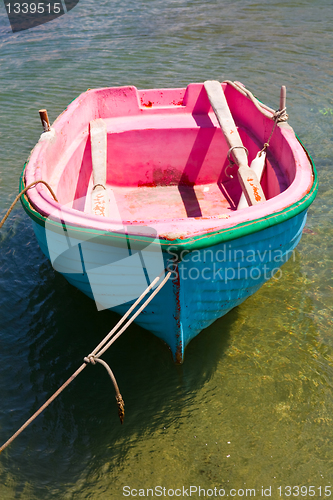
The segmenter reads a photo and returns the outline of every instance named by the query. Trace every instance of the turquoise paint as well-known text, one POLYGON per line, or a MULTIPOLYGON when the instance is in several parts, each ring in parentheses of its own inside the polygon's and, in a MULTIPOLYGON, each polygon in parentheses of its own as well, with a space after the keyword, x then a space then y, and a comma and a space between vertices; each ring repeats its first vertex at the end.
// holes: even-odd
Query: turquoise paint
MULTIPOLYGON (((169 347, 176 362, 183 363, 185 348, 192 339, 216 320, 226 314, 259 289, 291 256, 301 237, 306 220, 306 210, 296 216, 277 225, 209 248, 195 250, 191 252, 185 251, 179 255, 171 250, 163 253, 165 268, 172 271, 171 278, 134 322, 150 331, 165 342, 169 347)), ((61 273, 70 283, 92 299, 94 295, 85 269, 90 262, 86 262, 81 273, 61 273)), ((34 230, 40 246, 45 255, 50 259, 44 228, 33 221, 34 230)), ((122 316, 135 301, 131 300, 110 309, 122 316)), ((105 246, 97 243, 95 247, 95 260, 99 261, 98 251, 105 253, 105 246)), ((72 266, 77 270, 80 266, 80 253, 76 252, 77 260, 72 266)), ((110 287, 105 293, 115 293, 110 287)), ((115 251, 110 244, 109 251, 115 251)))

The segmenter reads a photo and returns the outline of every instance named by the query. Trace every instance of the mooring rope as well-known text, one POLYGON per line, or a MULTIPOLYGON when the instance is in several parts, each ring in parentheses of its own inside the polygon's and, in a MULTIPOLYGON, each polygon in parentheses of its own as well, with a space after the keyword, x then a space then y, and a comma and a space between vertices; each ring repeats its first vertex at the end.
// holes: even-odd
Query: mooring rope
POLYGON ((275 111, 274 114, 274 124, 270 135, 268 139, 264 144, 264 145, 262 149, 259 153, 259 157, 264 152, 265 152, 268 147, 273 134, 276 127, 279 122, 287 121, 288 120, 288 116, 286 112, 286 107, 283 108, 283 109, 275 111))
POLYGON ((114 386, 116 394, 116 398, 118 409, 118 415, 120 419, 121 424, 122 424, 125 416, 125 412, 124 408, 125 404, 121 395, 119 389, 116 379, 110 367, 105 361, 94 356, 89 356, 84 358, 85 363, 90 363, 94 365, 98 362, 104 366, 108 373, 114 386))
POLYGON ((161 276, 156 277, 154 281, 148 286, 142 294, 115 326, 105 337, 102 341, 94 350, 91 354, 84 358, 84 362, 50 398, 23 424, 0 448, 0 453, 10 444, 14 441, 17 436, 31 423, 36 419, 38 415, 52 403, 60 394, 83 370, 88 364, 94 364, 98 363, 105 367, 109 374, 115 388, 118 408, 118 413, 121 423, 123 423, 124 417, 124 402, 120 393, 117 382, 111 369, 107 363, 99 358, 112 344, 128 327, 141 312, 157 294, 165 284, 171 276, 171 272, 169 272, 158 286, 140 307, 115 336, 114 334, 129 315, 156 283, 160 280, 161 276), (109 342, 107 341, 114 335, 112 339, 109 342))
POLYGON ((54 192, 48 183, 42 180, 38 180, 33 182, 26 187, 18 194, 0 223, 0 230, 1 228, 13 209, 15 205, 22 195, 26 193, 26 191, 40 183, 44 184, 49 190, 53 197, 56 202, 58 202, 58 200, 54 192))
MULTIPOLYGON (((156 289, 119 331, 117 331, 131 313, 154 286, 158 282, 165 271, 164 271, 149 285, 116 325, 104 338, 100 343, 88 356, 84 358, 84 362, 73 374, 17 431, 0 448, 0 453, 45 409, 53 402, 56 398, 83 370, 89 363, 94 365, 97 363, 101 364, 107 371, 111 379, 115 389, 118 408, 118 414, 122 425, 125 416, 124 407, 124 402, 115 377, 109 365, 103 360, 100 357, 130 325, 161 289, 169 278, 171 274, 170 271, 156 289)), ((44 184, 49 190, 56 202, 58 201, 52 189, 47 182, 41 180, 37 180, 27 186, 18 194, 0 223, 1 228, 21 196, 25 194, 27 190, 35 186, 40 183, 44 184)))

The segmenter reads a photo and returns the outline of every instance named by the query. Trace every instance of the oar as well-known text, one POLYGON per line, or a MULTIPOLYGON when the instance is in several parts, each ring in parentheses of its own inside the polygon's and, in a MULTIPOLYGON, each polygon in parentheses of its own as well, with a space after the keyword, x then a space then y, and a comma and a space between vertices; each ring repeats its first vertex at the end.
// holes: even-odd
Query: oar
MULTIPOLYGON (((271 134, 269 138, 265 143, 265 147, 262 151, 258 152, 256 156, 252 161, 250 167, 256 174, 260 183, 261 181, 265 165, 266 157, 266 152, 265 150, 268 146, 277 122, 275 122, 271 134)), ((280 93, 280 106, 279 111, 285 111, 286 105, 286 87, 282 85, 280 93)), ((242 194, 237 207, 237 210, 248 207, 247 201, 243 192, 242 194)))
POLYGON ((90 122, 91 155, 92 157, 93 183, 93 188, 91 196, 92 206, 92 214, 107 217, 109 216, 109 201, 108 194, 106 190, 107 158, 107 132, 106 125, 103 119, 97 119, 90 122))
MULTIPOLYGON (((250 167, 251 170, 256 174, 259 181, 260 183, 261 181, 265 165, 266 156, 266 152, 264 151, 260 151, 252 161, 250 167)), ((248 207, 249 206, 244 193, 242 193, 237 207, 237 210, 248 207)))
POLYGON ((221 84, 217 81, 206 81, 204 84, 210 103, 229 146, 232 151, 233 156, 238 167, 238 178, 244 194, 249 206, 265 201, 265 196, 257 176, 255 172, 249 168, 246 153, 236 126, 227 103, 221 84))

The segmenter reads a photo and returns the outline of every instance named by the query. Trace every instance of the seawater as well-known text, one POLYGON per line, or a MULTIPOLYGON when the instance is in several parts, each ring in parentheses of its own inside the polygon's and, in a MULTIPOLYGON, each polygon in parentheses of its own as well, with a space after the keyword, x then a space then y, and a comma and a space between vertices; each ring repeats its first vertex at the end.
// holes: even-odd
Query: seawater
MULTIPOLYGON (((100 0, 81 0, 71 12, 45 25, 14 34, 10 30, 4 5, 0 5, 0 216, 4 215, 18 191, 18 181, 24 163, 41 132, 38 109, 46 107, 53 121, 72 99, 88 88, 132 84, 139 88, 178 87, 208 79, 240 81, 274 109, 279 107, 279 87, 286 84, 289 121, 311 154, 318 169, 320 186, 317 199, 310 209, 304 234, 293 259, 283 266, 281 279, 272 279, 253 296, 199 335, 187 348, 184 365, 175 367, 168 349, 154 336, 133 324, 105 356, 114 371, 127 406, 124 426, 118 422, 112 384, 101 366, 88 367, 38 419, 0 456, 0 499, 122 499, 125 486, 147 496, 147 489, 160 487, 185 497, 191 486, 213 491, 223 489, 230 495, 254 488, 258 498, 271 486, 271 499, 297 495, 297 484, 301 488, 297 497, 310 498, 313 485, 316 498, 325 496, 325 487, 332 485, 333 457, 332 423, 333 393, 332 264, 333 164, 333 9, 328 0, 277 1, 249 0, 214 1, 182 0, 142 0, 123 2, 100 0)), ((67 378, 119 319, 109 311, 97 312, 95 305, 55 272, 38 248, 30 222, 18 204, 0 232, 0 437, 2 444, 67 378)), ((200 498, 193 489, 191 498, 200 498)))

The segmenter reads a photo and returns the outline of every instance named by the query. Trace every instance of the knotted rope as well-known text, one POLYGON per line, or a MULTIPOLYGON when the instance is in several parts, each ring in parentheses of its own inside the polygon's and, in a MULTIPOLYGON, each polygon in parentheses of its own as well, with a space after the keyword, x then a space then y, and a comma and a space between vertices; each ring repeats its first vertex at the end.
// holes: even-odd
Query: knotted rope
POLYGON ((268 139, 264 144, 264 145, 262 149, 259 153, 259 157, 264 152, 265 152, 268 147, 273 134, 276 127, 279 122, 284 122, 288 120, 288 115, 286 112, 286 107, 283 108, 283 109, 275 111, 273 116, 274 120, 274 124, 270 135, 268 139))
POLYGON ((54 192, 48 183, 42 180, 38 180, 33 182, 26 187, 18 194, 0 223, 0 230, 3 225, 5 221, 8 217, 13 209, 15 205, 22 195, 26 193, 26 191, 40 183, 44 184, 48 189, 56 202, 58 202, 58 200, 54 192))
POLYGON ((124 417, 124 402, 121 395, 114 375, 107 363, 99 358, 115 341, 128 327, 161 289, 171 276, 171 272, 169 272, 158 286, 121 329, 117 332, 118 328, 123 324, 126 319, 141 301, 160 279, 161 275, 155 278, 155 279, 145 290, 133 305, 129 309, 116 325, 106 336, 94 350, 91 354, 84 358, 84 362, 62 386, 35 412, 0 448, 0 453, 32 422, 34 421, 39 414, 51 404, 56 398, 83 370, 88 364, 96 364, 96 362, 102 364, 107 370, 114 385, 116 393, 116 397, 118 408, 118 413, 121 423, 123 423, 124 417))

